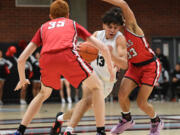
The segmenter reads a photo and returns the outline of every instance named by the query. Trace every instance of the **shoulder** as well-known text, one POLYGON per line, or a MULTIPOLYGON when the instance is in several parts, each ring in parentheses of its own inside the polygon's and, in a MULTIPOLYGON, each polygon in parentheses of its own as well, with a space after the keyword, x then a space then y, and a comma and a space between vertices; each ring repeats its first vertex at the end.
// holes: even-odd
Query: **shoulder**
POLYGON ((105 30, 99 30, 94 33, 96 33, 96 37, 103 37, 105 34, 105 30))

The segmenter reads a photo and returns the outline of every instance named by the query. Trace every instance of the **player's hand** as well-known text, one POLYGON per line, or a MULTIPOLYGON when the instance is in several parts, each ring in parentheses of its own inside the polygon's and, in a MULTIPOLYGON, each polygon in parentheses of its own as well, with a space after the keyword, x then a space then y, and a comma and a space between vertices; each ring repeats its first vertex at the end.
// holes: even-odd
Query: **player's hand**
POLYGON ((16 86, 15 90, 14 88, 15 91, 19 90, 23 87, 25 87, 25 85, 30 84, 30 81, 27 79, 23 79, 25 80, 20 80, 16 86))

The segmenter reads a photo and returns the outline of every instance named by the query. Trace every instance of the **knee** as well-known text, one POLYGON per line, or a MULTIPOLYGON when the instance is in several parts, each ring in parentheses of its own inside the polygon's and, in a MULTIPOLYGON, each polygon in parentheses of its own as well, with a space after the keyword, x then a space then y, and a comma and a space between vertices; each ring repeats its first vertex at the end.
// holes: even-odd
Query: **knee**
POLYGON ((90 96, 85 99, 84 100, 85 103, 87 108, 89 108, 92 104, 92 97, 90 96))
POLYGON ((39 92, 39 96, 44 100, 46 100, 51 94, 51 92, 49 91, 42 90, 39 92))

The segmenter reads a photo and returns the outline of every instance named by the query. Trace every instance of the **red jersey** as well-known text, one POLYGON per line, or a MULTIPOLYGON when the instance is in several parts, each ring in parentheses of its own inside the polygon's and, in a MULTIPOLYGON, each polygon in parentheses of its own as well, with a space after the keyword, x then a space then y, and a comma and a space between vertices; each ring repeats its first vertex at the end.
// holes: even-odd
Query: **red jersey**
POLYGON ((151 48, 150 47, 144 36, 139 36, 131 32, 127 29, 125 27, 124 35, 127 41, 128 58, 128 61, 132 63, 139 63, 149 60, 153 58, 155 54, 151 48))
POLYGON ((69 48, 73 49, 74 48, 77 41, 77 37, 81 37, 84 41, 88 37, 92 35, 84 28, 80 25, 78 24, 74 21, 70 19, 62 17, 63 18, 60 18, 54 19, 43 24, 38 30, 31 41, 32 42, 39 46, 42 45, 41 55, 42 54, 49 52, 56 52, 69 48))

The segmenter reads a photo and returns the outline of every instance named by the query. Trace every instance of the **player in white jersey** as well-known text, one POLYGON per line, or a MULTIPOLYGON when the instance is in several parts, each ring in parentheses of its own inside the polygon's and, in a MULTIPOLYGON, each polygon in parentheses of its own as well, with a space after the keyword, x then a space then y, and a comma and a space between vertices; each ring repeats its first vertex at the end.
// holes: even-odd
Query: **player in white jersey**
MULTIPOLYGON (((110 82, 108 78, 110 77, 110 74, 108 72, 107 65, 104 59, 104 58, 101 53, 99 53, 97 59, 92 62, 91 65, 93 68, 93 69, 98 76, 101 80, 103 82, 104 88, 104 97, 106 98, 111 92, 113 88, 115 82, 110 82)), ((114 37, 110 39, 107 39, 106 36, 106 31, 104 30, 100 30, 102 31, 96 31, 95 34, 96 38, 102 41, 105 45, 113 47, 112 48, 112 52, 116 55, 118 55, 117 48, 116 44, 117 38, 123 36, 121 32, 118 31, 114 37)), ((118 69, 115 65, 114 69, 115 75, 118 69)), ((116 82, 116 79, 115 80, 116 82)))
MULTIPOLYGON (((116 73, 117 69, 126 69, 128 64, 127 63, 127 56, 126 41, 123 35, 119 31, 119 27, 122 23, 123 21, 119 14, 106 12, 102 19, 103 23, 103 29, 105 30, 97 31, 93 34, 96 38, 100 40, 109 47, 111 54, 112 59, 114 63, 114 73, 116 73)), ((88 90, 82 95, 87 95, 89 96, 85 96, 76 104, 75 108, 74 108, 63 114, 62 112, 58 113, 56 117, 56 120, 51 130, 51 135, 57 135, 60 133, 62 124, 64 120, 70 120, 65 132, 64 135, 71 135, 74 128, 78 123, 83 115, 92 105, 92 92, 91 94, 88 90)), ((111 83, 108 81, 109 75, 106 63, 101 53, 99 53, 98 58, 90 64, 95 72, 103 83, 104 85, 104 96, 106 97, 111 93, 114 83, 111 83)), ((101 130, 102 132, 106 129, 98 129, 96 130, 101 130)), ((100 135, 105 135, 105 133, 100 133, 102 134, 97 134, 100 135)), ((88 88, 83 88, 86 89, 88 88)))

